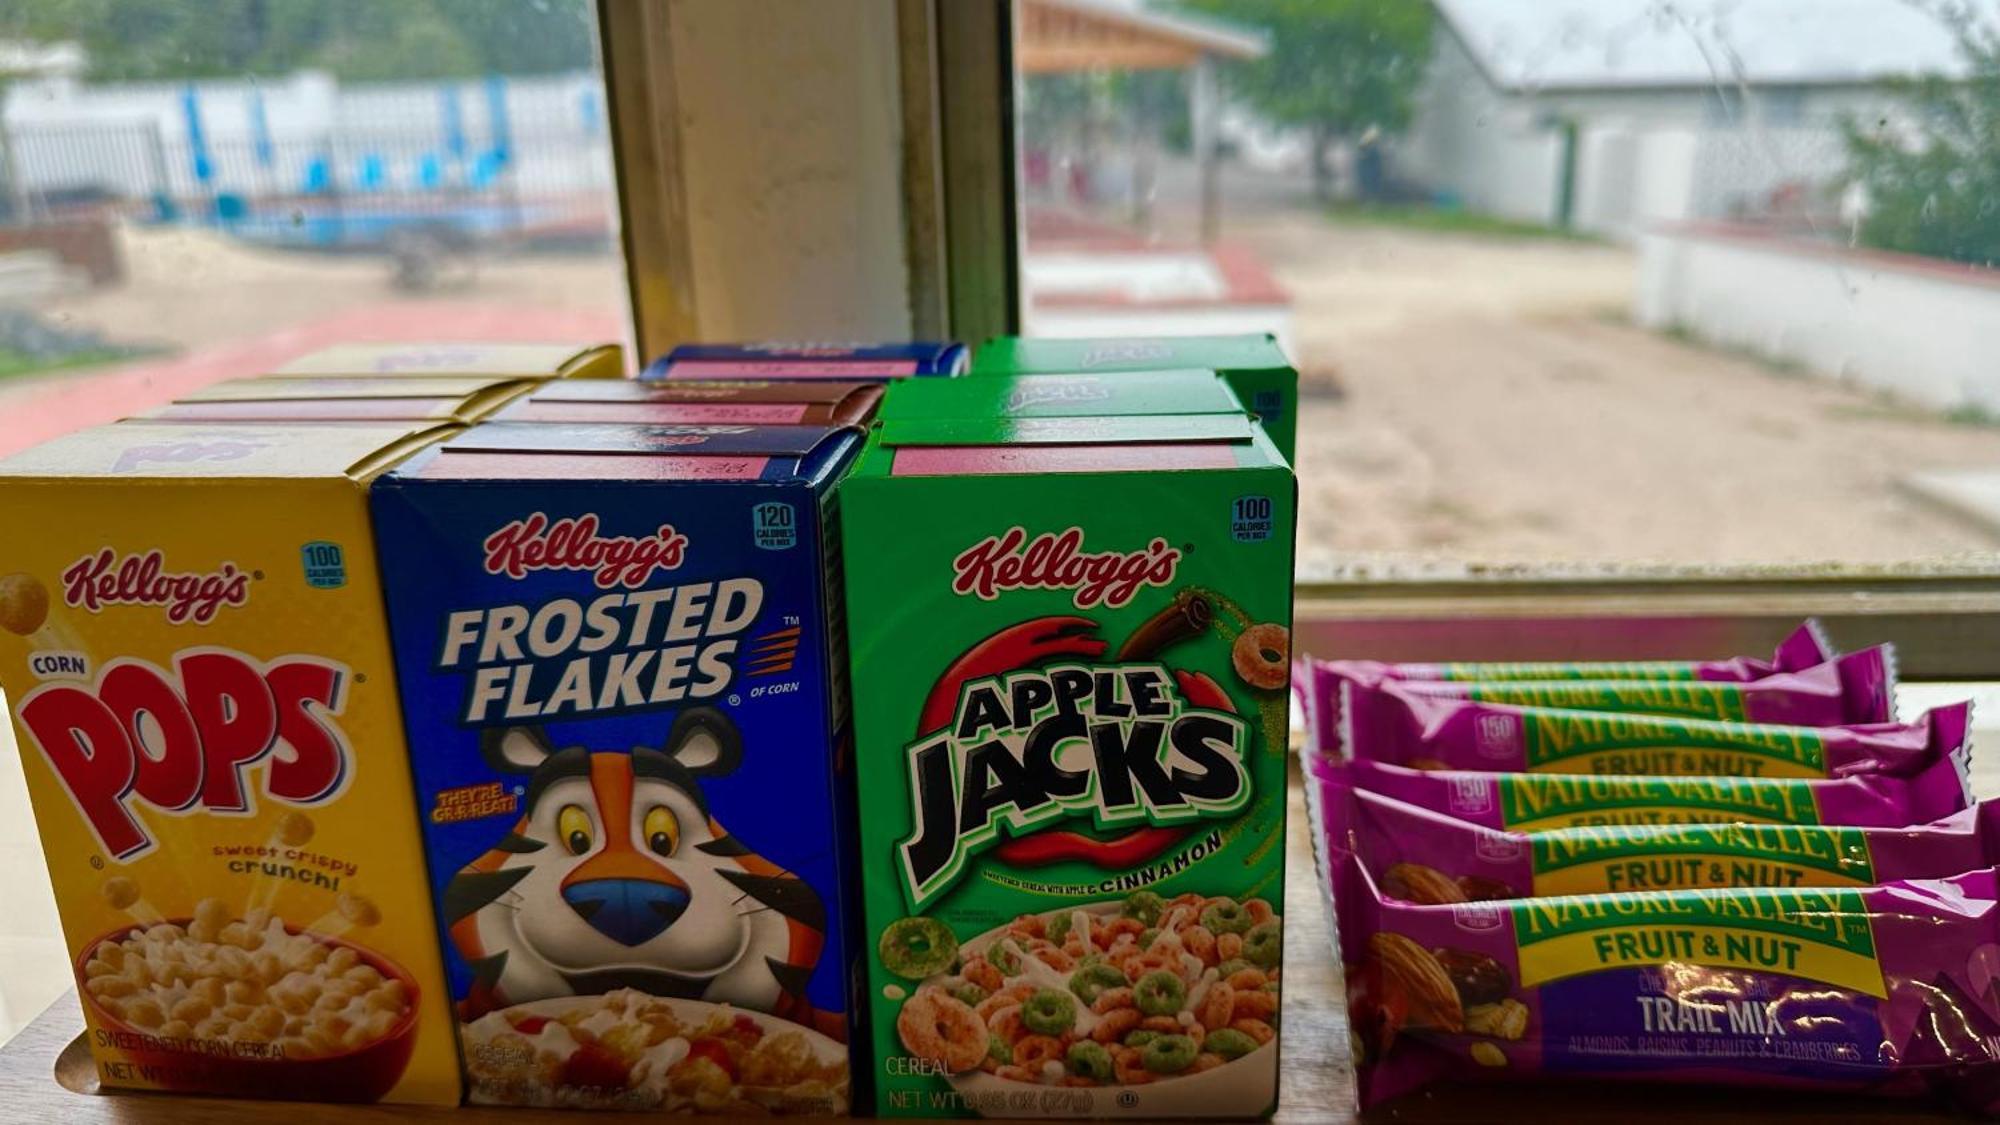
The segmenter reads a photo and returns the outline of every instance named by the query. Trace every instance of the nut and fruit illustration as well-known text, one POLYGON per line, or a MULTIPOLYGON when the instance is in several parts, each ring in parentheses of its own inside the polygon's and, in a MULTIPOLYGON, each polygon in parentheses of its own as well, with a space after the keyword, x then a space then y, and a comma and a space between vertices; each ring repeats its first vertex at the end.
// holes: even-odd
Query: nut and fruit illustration
POLYGON ((1512 990, 1512 982, 1506 969, 1495 960, 1483 954, 1454 948, 1440 948, 1433 952, 1466 1009, 1481 1005, 1498 1003, 1506 998, 1512 990))
POLYGON ((1379 932, 1369 937, 1370 954, 1379 962, 1386 987, 1402 990, 1408 1003, 1408 1026, 1430 1028, 1452 1033, 1462 1031, 1464 1024, 1464 1007, 1453 981, 1435 955, 1407 937, 1389 932, 1379 932))
POLYGON ((1384 893, 1418 905, 1439 905, 1460 903, 1469 900, 1455 880, 1434 868, 1414 863, 1399 863, 1390 867, 1383 875, 1384 893))

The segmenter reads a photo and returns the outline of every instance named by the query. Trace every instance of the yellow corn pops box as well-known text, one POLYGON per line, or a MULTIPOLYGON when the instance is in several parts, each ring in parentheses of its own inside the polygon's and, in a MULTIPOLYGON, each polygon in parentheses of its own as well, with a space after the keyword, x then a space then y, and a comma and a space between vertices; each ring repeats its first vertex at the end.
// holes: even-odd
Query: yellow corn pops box
POLYGON ((125 422, 69 435, 0 463, 0 668, 88 1025, 88 1040, 104 1085, 304 1100, 457 1103, 461 1090, 366 501, 367 481, 451 427, 125 422))
POLYGON ((617 344, 463 343, 340 344, 296 359, 271 373, 279 377, 369 376, 506 376, 544 379, 582 377, 622 378, 626 369, 623 349, 617 344))

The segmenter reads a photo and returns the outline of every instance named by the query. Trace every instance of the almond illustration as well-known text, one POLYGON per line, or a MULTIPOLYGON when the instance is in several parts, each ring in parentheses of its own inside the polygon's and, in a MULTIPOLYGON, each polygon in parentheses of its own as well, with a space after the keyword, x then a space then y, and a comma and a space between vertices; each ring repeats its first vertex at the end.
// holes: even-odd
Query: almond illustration
POLYGON ((1384 872, 1384 890, 1392 896, 1417 905, 1435 905, 1467 902, 1467 897, 1457 882, 1436 869, 1424 865, 1411 863, 1397 863, 1384 872))
POLYGON ((1370 953, 1377 959, 1385 978, 1399 988, 1409 998, 1408 1027, 1433 1027, 1452 1034, 1462 1031, 1464 1024, 1463 1006, 1457 990, 1445 969, 1433 954, 1409 938, 1394 933, 1378 932, 1369 938, 1370 953))

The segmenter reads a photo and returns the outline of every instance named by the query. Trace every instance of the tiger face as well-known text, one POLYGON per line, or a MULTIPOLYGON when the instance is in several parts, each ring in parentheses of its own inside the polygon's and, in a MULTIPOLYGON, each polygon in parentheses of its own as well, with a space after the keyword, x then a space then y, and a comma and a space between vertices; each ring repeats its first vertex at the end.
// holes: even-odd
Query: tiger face
POLYGON ((465 915, 454 914, 453 938, 476 967, 495 977, 496 991, 507 1003, 635 986, 662 995, 698 996, 755 1003, 754 993, 785 992, 766 960, 787 963, 793 945, 788 922, 810 898, 809 914, 818 914, 818 901, 804 884, 752 855, 709 816, 698 779, 730 774, 741 760, 740 736, 724 715, 711 708, 684 711, 661 750, 592 751, 578 746, 556 750, 538 728, 514 727, 489 732, 482 749, 495 769, 528 775, 524 816, 488 856, 454 880, 465 915))

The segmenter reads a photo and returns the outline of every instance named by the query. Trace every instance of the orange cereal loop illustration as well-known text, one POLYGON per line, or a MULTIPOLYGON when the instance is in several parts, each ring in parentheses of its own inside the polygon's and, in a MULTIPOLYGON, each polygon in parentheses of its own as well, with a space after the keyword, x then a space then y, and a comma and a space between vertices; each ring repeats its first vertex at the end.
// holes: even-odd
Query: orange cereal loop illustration
POLYGON ((1237 674, 1250 686, 1264 690, 1275 690, 1283 687, 1289 678, 1289 630, 1280 625, 1268 623, 1251 626, 1239 635, 1232 647, 1232 663, 1237 674))
POLYGON ((0 577, 0 628, 25 638, 39 630, 47 620, 49 608, 49 595, 46 586, 33 576, 25 573, 12 573, 0 577))

